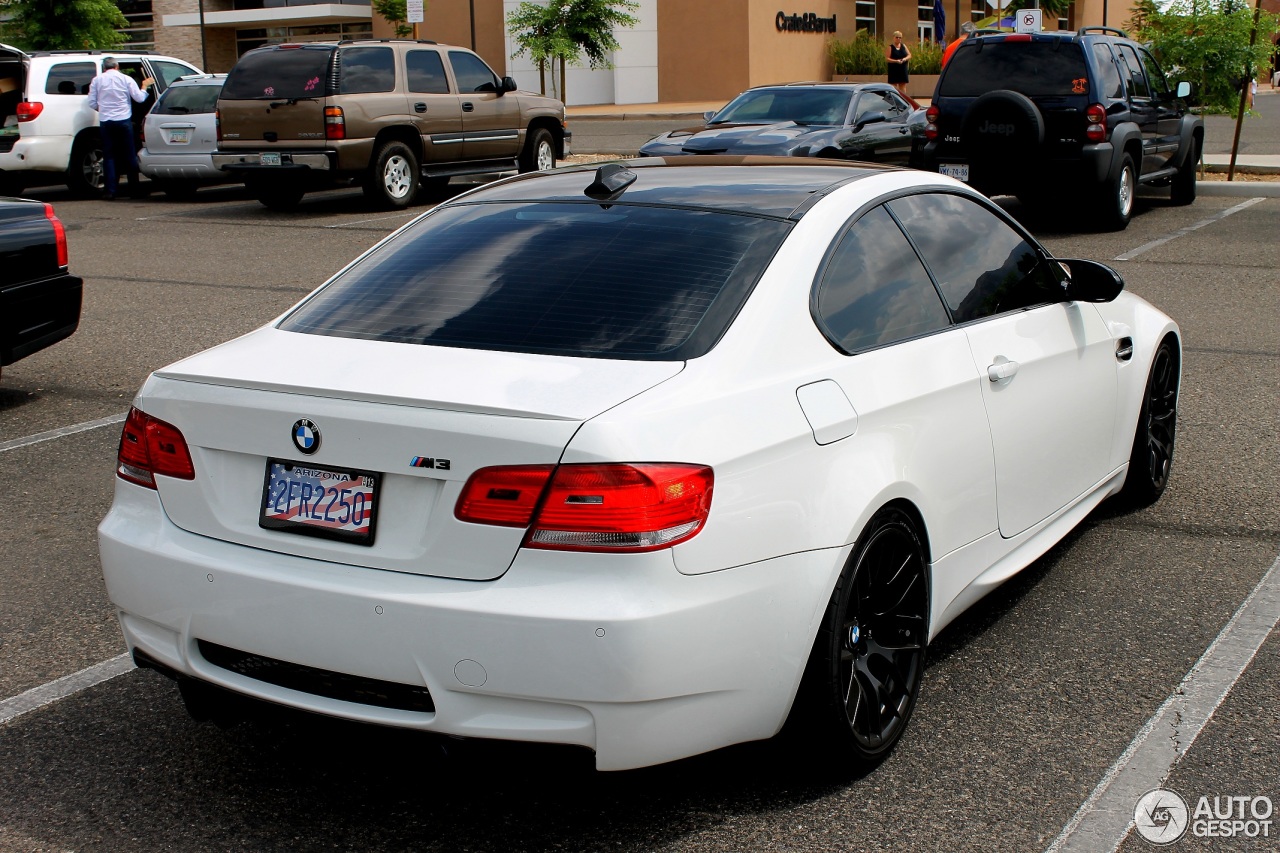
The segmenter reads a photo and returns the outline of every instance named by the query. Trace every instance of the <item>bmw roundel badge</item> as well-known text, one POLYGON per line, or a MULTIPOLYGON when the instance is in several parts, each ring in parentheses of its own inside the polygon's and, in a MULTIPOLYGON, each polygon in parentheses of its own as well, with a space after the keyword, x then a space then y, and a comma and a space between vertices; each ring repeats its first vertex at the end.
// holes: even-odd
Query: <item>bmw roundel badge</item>
POLYGON ((311 421, 307 419, 299 419, 292 427, 292 440, 297 449, 303 453, 309 455, 314 453, 319 449, 321 441, 321 434, 319 428, 311 421))

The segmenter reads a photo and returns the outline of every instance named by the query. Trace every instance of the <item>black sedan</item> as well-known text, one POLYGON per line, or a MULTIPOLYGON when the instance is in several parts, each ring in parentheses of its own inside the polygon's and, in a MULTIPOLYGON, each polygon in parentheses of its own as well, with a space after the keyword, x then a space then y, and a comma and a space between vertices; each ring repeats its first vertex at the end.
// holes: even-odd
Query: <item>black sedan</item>
POLYGON ((832 158, 914 165, 914 152, 923 145, 924 111, 887 84, 800 83, 753 88, 741 94, 716 114, 708 113, 706 126, 675 130, 652 139, 639 149, 641 156, 665 157, 688 154, 762 155, 832 158))
POLYGON ((0 198, 0 369, 70 336, 77 328, 81 312, 82 279, 69 274, 66 231, 50 204, 24 199, 0 198))

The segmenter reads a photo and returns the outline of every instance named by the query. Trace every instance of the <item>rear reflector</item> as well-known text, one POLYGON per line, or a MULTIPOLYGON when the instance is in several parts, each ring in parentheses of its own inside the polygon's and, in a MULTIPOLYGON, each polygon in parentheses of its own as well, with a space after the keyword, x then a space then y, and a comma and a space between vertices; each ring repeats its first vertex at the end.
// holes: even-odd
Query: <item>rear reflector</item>
POLYGON ((123 479, 148 488, 156 489, 155 474, 186 480, 194 480, 194 469, 187 442, 177 427, 155 418, 135 408, 131 408, 124 425, 118 453, 117 475, 123 479))
POLYGON ((68 247, 65 230, 63 225, 54 213, 53 205, 46 203, 44 205, 46 218, 52 225, 55 235, 58 267, 67 267, 69 262, 68 247))
POLYGON ((482 469, 472 476, 464 488, 455 512, 459 519, 479 523, 530 527, 524 546, 528 548, 606 552, 641 552, 662 549, 687 540, 699 532, 708 517, 714 478, 710 467, 671 463, 638 463, 634 464, 568 464, 553 469, 549 466, 515 466, 482 469))

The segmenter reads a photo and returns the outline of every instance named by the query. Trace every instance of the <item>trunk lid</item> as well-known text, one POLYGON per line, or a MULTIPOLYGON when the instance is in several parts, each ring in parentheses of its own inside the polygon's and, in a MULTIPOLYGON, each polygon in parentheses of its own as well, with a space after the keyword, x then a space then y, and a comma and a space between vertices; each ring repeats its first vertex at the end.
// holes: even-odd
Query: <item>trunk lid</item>
POLYGON ((379 569, 470 580, 492 580, 505 572, 523 541, 524 529, 465 523, 454 517, 454 506, 468 477, 479 468, 495 465, 555 464, 581 422, 679 373, 683 362, 635 362, 541 356, 319 337, 266 328, 156 372, 139 395, 139 408, 180 428, 190 448, 196 473, 193 481, 156 477, 164 510, 174 524, 193 533, 273 551, 379 569), (260 527, 269 460, 315 469, 373 474, 377 479, 375 528, 371 545, 260 527), (319 435, 317 450, 306 456, 294 443, 295 426, 305 418, 319 435))

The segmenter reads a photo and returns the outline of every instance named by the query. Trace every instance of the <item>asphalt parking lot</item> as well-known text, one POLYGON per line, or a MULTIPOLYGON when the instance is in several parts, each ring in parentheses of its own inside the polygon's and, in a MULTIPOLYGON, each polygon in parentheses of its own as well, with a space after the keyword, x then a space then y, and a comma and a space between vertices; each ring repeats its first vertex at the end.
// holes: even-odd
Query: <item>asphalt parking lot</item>
MULTIPOLYGON (((601 775, 578 750, 442 740, 289 715, 224 731, 189 721, 170 682, 119 662, 123 645, 103 588, 93 531, 110 503, 119 420, 148 371, 267 322, 382 237, 427 208, 394 213, 370 209, 355 189, 317 194, 291 214, 272 213, 232 187, 203 191, 195 203, 73 201, 57 188, 30 193, 54 203, 69 232, 72 270, 87 282, 82 326, 72 338, 6 369, 0 381, 0 473, 9 485, 8 520, 0 534, 0 851, 177 850, 1067 850, 1144 849, 1148 842, 1108 831, 1108 810, 1133 815, 1130 782, 1145 791, 1162 781, 1194 809, 1200 796, 1280 797, 1280 637, 1276 633, 1280 540, 1280 329, 1279 198, 1205 195, 1189 208, 1146 197, 1128 231, 1100 235, 1069 221, 1027 221, 1052 252, 1113 263, 1133 290, 1175 316, 1184 332, 1183 390, 1173 479, 1160 504, 1127 515, 1103 507, 1056 548, 945 630, 931 649, 921 699, 904 741, 883 767, 864 777, 808 769, 775 744, 746 745, 657 768, 601 775), (80 689, 46 686, 105 663, 117 676, 80 689), (1202 666, 1196 664, 1230 623, 1235 626, 1202 666), (1161 749, 1183 756, 1166 775, 1161 749)), ((1280 816, 1273 816, 1268 837, 1185 838, 1172 849, 1275 850, 1280 816)))

